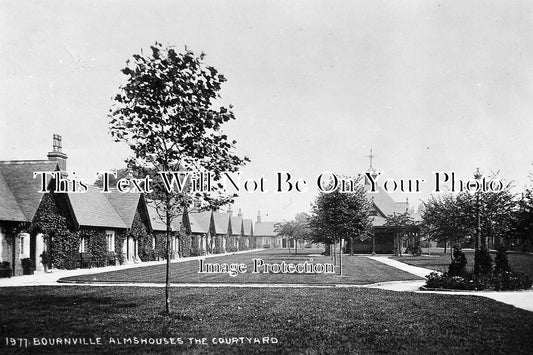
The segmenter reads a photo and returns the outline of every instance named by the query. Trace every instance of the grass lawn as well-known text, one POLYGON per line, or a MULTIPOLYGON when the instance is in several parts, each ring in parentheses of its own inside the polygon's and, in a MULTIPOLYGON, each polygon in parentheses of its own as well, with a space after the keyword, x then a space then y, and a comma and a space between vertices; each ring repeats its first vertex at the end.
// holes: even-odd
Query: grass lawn
MULTIPOLYGON (((450 254, 443 254, 442 250, 436 253, 432 252, 431 256, 424 255, 416 257, 412 256, 392 257, 394 259, 403 262, 407 264, 426 268, 443 272, 448 271, 448 267, 451 261, 451 257, 450 254)), ((522 272, 533 278, 533 254, 517 253, 507 253, 508 260, 512 270, 522 272)), ((465 250, 464 252, 468 262, 467 269, 472 270, 474 265, 474 250, 465 250)), ((491 252, 491 256, 494 262, 496 254, 491 252)))
MULTIPOLYGON (((199 273, 199 261, 195 260, 181 263, 175 263, 171 265, 171 283, 258 283, 281 284, 363 284, 399 280, 414 280, 419 278, 416 276, 365 257, 351 256, 343 256, 343 277, 336 274, 298 274, 294 273, 274 274, 253 273, 253 258, 261 258, 267 263, 279 263, 283 261, 287 263, 302 263, 311 259, 313 263, 330 263, 332 258, 315 254, 318 250, 311 251, 305 249, 297 255, 291 255, 285 250, 271 250, 249 253, 224 256, 205 259, 207 263, 247 263, 247 272, 233 277, 226 273, 220 274, 205 274, 199 273)), ((72 281, 95 282, 144 282, 165 283, 165 265, 157 265, 102 273, 64 278, 63 280, 72 281)))
POLYGON ((373 289, 335 288, 321 289, 298 289, 276 288, 261 289, 223 288, 171 288, 172 314, 167 316, 161 314, 164 290, 158 288, 120 287, 58 286, 46 287, 4 288, 0 290, 0 353, 30 352, 37 353, 177 353, 285 353, 289 354, 356 353, 500 353, 505 354, 530 353, 533 348, 533 314, 483 297, 405 293, 373 289), (34 346, 24 349, 6 346, 6 338, 27 338, 31 344, 34 338, 101 338, 102 345, 72 346, 34 346), (183 345, 126 345, 110 344, 110 339, 123 343, 125 338, 181 338, 183 345), (275 337, 278 344, 240 344, 226 345, 212 344, 212 338, 248 337, 252 338, 275 337), (188 338, 206 338, 207 345, 189 344, 188 338))

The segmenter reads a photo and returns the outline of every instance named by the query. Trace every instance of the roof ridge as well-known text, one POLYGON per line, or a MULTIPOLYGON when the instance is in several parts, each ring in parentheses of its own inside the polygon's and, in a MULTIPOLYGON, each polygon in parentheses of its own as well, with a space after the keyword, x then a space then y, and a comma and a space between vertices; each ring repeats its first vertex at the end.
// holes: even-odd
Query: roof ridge
POLYGON ((0 160, 0 164, 4 165, 11 164, 21 164, 25 163, 32 164, 53 163, 56 163, 57 165, 57 161, 49 160, 0 160))

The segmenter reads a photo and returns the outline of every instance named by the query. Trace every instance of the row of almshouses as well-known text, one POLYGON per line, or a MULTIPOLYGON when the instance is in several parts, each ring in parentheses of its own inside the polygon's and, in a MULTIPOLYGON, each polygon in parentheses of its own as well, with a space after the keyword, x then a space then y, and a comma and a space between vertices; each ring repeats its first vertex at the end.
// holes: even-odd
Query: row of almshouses
MULTIPOLYGON (((15 275, 22 274, 21 260, 27 258, 32 259, 36 270, 44 270, 47 258, 52 267, 69 269, 91 264, 98 266, 110 264, 158 260, 166 257, 166 225, 159 216, 154 205, 146 200, 142 194, 112 192, 103 194, 99 188, 91 187, 84 193, 39 193, 39 179, 32 178, 35 171, 58 171, 61 167, 54 161, 35 161, 16 161, 0 162, 0 261, 9 263, 15 275)), ((205 211, 184 213, 171 223, 171 258, 230 252, 255 248, 252 221, 229 213, 205 211)))

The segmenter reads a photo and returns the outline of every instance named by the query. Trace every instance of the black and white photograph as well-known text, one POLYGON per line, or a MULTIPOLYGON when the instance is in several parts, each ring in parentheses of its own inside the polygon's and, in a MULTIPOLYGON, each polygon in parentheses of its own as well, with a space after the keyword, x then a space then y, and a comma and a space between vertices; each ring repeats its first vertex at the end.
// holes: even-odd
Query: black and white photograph
POLYGON ((198 0, 79 0, 0 0, 0 354, 531 354, 533 350, 533 7, 532 1, 342 0, 198 0))

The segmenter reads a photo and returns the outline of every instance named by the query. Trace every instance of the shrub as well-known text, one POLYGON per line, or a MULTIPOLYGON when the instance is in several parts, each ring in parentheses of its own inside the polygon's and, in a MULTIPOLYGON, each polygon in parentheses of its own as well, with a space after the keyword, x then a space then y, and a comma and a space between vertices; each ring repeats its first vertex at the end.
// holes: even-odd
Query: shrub
POLYGON ((449 266, 449 269, 448 274, 451 276, 462 276, 465 274, 465 270, 467 263, 467 259, 465 255, 461 250, 459 247, 454 247, 453 255, 454 259, 453 260, 449 266))
POLYGON ((487 277, 481 278, 475 278, 473 273, 466 272, 461 276, 452 276, 447 273, 432 272, 432 273, 426 276, 426 282, 425 287, 429 288, 438 289, 469 290, 478 290, 493 289, 498 291, 526 289, 530 288, 533 284, 533 280, 525 274, 507 271, 505 272, 495 273, 487 277))
POLYGON ((494 268, 495 273, 500 273, 504 272, 511 271, 511 269, 509 265, 505 247, 504 246, 500 246, 497 251, 497 253, 495 259, 495 270, 494 268))
POLYGON ((491 284, 493 285, 495 290, 509 290, 526 289, 530 288, 533 284, 533 280, 528 276, 522 273, 507 271, 501 271, 493 273, 491 280, 491 284))
POLYGON ((492 260, 487 248, 484 246, 475 251, 474 263, 474 275, 479 278, 480 277, 482 278, 489 275, 492 271, 492 260))
POLYGON ((42 264, 47 267, 50 267, 51 261, 51 257, 49 252, 45 251, 42 251, 44 252, 40 255, 42 262, 42 264))
POLYGON ((10 265, 11 264, 7 261, 3 261, 0 265, 0 277, 11 277, 12 275, 12 271, 10 265))
POLYGON ((21 259, 21 264, 23 269, 28 269, 32 268, 35 269, 35 265, 32 259, 30 258, 25 258, 21 259))
POLYGON ((437 272, 432 272, 430 275, 426 276, 427 280, 425 286, 429 288, 444 289, 468 290, 472 290, 476 289, 476 285, 473 280, 467 277, 455 276, 448 275, 447 273, 442 274, 437 272))

